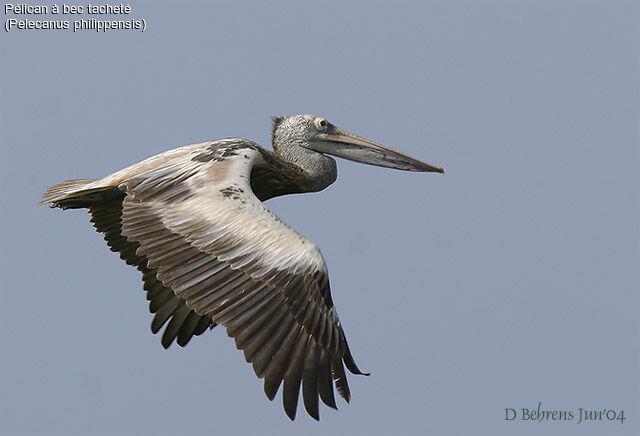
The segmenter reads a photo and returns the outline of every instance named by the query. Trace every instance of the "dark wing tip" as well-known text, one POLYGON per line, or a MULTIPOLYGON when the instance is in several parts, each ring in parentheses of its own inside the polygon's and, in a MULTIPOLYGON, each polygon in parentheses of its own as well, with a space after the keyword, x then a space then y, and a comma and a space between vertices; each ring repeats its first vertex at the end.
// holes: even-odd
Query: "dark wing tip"
POLYGON ((362 372, 358 367, 350 351, 346 338, 343 331, 341 330, 342 335, 344 343, 344 348, 345 350, 342 358, 344 361, 345 365, 350 372, 355 375, 363 375, 368 376, 371 374, 367 372, 362 372))

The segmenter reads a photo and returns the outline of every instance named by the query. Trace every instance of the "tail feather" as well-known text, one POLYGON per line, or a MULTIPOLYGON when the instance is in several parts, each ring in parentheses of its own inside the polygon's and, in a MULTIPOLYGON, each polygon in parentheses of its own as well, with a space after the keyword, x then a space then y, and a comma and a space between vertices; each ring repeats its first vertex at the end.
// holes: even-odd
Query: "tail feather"
POLYGON ((73 179, 61 183, 51 187, 44 193, 40 205, 48 204, 52 207, 59 207, 64 209, 71 208, 82 208, 113 199, 123 194, 118 188, 113 186, 90 186, 97 180, 93 179, 73 179))
POLYGON ((71 180, 68 180, 48 188, 42 197, 44 199, 39 203, 42 205, 61 199, 69 195, 82 190, 82 187, 87 185, 95 181, 94 179, 75 179, 71 180))

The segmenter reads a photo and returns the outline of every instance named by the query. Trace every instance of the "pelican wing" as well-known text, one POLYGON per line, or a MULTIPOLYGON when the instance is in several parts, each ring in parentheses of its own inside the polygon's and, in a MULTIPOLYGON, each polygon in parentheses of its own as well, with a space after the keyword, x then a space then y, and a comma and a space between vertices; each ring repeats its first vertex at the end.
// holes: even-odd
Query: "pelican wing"
POLYGON ((264 164, 264 151, 248 140, 230 139, 206 143, 169 156, 152 166, 132 167, 119 176, 118 184, 127 194, 122 202, 121 234, 127 241, 138 245, 136 255, 146 258, 147 268, 155 272, 156 278, 199 316, 210 317, 212 324, 224 325, 260 378, 264 378, 265 393, 272 400, 283 381, 283 405, 288 416, 294 420, 301 384, 305 408, 311 416, 318 419, 318 396, 329 406, 336 408, 332 378, 340 394, 349 402, 350 395, 343 364, 354 373, 360 373, 352 358, 339 320, 331 299, 326 265, 317 247, 273 215, 253 193, 250 185, 251 171, 255 165, 264 164))

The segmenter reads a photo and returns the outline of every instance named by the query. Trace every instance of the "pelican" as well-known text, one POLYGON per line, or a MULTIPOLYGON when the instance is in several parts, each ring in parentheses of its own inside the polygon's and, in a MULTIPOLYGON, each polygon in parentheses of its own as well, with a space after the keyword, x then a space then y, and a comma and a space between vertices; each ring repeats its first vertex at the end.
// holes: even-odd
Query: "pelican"
POLYGON ((97 231, 102 233, 110 249, 141 272, 153 319, 150 327, 155 334, 166 324, 161 341, 166 349, 174 340, 183 347, 195 336, 218 325, 224 326, 260 379, 264 378, 264 392, 272 401, 282 383, 283 408, 291 420, 295 419, 300 388, 306 412, 315 419, 319 419, 319 399, 329 407, 337 408, 332 384, 347 403, 351 397, 344 366, 353 374, 365 375, 355 363, 331 297, 327 267, 318 247, 275 216, 263 203, 267 199, 287 194, 321 191, 337 179, 337 165, 331 155, 362 163, 408 171, 444 173, 443 169, 427 164, 335 126, 324 118, 312 115, 273 117, 271 152, 251 141, 238 138, 221 139, 182 147, 159 154, 100 179, 69 180, 47 189, 41 203, 60 208, 87 208, 97 231))

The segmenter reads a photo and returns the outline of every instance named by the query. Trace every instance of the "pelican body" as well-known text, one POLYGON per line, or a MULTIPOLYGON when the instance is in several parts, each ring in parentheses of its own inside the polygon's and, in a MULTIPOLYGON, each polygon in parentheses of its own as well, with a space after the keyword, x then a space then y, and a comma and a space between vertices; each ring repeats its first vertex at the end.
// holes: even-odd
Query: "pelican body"
POLYGON ((295 417, 300 388, 306 410, 315 420, 319 419, 319 400, 336 409, 333 386, 348 403, 350 394, 344 367, 354 374, 363 374, 355 363, 331 298, 326 264, 317 246, 296 232, 271 213, 262 201, 286 194, 321 191, 335 181, 337 176, 336 162, 328 154, 368 164, 410 171, 443 172, 441 168, 429 165, 334 126, 323 118, 311 114, 273 118, 272 153, 247 139, 229 138, 186 146, 162 153, 97 180, 70 180, 52 187, 44 194, 42 203, 61 208, 87 208, 96 229, 103 234, 110 249, 141 272, 153 319, 151 329, 155 334, 166 324, 161 342, 166 349, 174 340, 182 347, 193 337, 218 325, 224 326, 259 378, 264 378, 264 391, 272 401, 282 383, 284 411, 292 421, 295 417))

